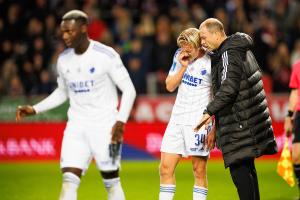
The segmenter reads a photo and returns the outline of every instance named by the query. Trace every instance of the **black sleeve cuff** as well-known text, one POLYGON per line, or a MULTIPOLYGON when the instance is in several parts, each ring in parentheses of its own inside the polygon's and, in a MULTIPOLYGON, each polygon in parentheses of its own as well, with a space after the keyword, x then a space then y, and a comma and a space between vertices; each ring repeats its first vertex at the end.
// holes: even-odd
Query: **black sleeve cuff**
POLYGON ((213 114, 206 109, 203 111, 203 115, 206 114, 210 115, 211 117, 212 115, 213 114))

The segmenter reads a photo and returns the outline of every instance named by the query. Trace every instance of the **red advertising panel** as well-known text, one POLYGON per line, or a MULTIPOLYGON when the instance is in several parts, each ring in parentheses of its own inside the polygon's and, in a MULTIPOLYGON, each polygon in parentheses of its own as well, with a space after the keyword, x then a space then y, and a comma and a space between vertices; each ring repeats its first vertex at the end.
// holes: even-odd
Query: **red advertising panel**
MULTIPOLYGON (((60 156, 60 150, 63 133, 65 127, 65 123, 0 123, 0 161, 36 160, 58 160, 60 156)), ((132 121, 126 124, 123 149, 123 157, 127 159, 159 158, 161 141, 168 121, 171 113, 175 97, 158 97, 154 98, 144 97, 140 97, 137 102, 136 106, 132 115, 132 121)), ((284 140, 283 127, 283 122, 287 107, 288 96, 269 96, 268 100, 270 112, 273 122, 273 126, 279 150, 282 149, 284 140)), ((219 158, 221 154, 216 148, 211 154, 211 158, 219 158)), ((280 156, 277 153, 275 157, 280 156)))
POLYGON ((61 143, 62 139, 62 134, 65 127, 65 123, 50 123, 52 124, 44 123, 24 123, 20 124, 14 123, 0 123, 0 161, 7 160, 13 161, 20 160, 48 160, 59 159, 61 143))
MULTIPOLYGON (((60 152, 61 144, 65 123, 46 123, 16 124, 12 123, 10 124, 0 124, 0 161, 38 160, 58 160, 60 156, 60 152)), ((160 158, 160 147, 164 131, 166 127, 166 123, 137 123, 131 122, 126 125, 124 138, 123 155, 126 159, 160 158)), ((211 153, 211 158, 220 158, 221 154, 216 148, 211 153)), ((277 141, 280 149, 282 148, 284 139, 281 135, 277 135, 277 141)), ((276 123, 274 125, 282 130, 282 124, 276 123)), ((274 156, 278 158, 278 155, 274 156)))

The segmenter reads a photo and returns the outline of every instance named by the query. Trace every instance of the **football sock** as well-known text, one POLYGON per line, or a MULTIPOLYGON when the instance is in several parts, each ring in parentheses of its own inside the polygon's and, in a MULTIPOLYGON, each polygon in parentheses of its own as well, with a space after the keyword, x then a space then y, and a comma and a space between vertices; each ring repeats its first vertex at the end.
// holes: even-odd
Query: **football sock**
POLYGON ((59 200, 77 200, 77 189, 80 183, 80 178, 76 175, 73 173, 69 172, 65 172, 64 174, 63 172, 63 178, 62 189, 59 200))
POLYGON ((125 200, 125 196, 120 182, 120 178, 118 177, 119 178, 107 179, 103 179, 104 184, 106 189, 108 193, 108 200, 125 200))
POLYGON ((174 195, 176 187, 175 185, 165 184, 160 184, 160 187, 159 200, 173 200, 174 195))
POLYGON ((193 200, 206 200, 208 189, 206 188, 194 185, 193 190, 193 200))

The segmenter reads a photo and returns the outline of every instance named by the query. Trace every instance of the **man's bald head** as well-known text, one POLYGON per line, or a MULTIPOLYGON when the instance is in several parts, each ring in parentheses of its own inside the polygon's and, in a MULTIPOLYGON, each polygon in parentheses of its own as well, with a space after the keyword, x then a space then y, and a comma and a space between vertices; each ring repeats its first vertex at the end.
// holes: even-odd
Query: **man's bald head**
POLYGON ((217 32, 224 33, 225 36, 225 34, 224 27, 222 23, 218 19, 214 18, 210 18, 208 19, 207 19, 203 22, 201 24, 199 28, 200 29, 205 27, 206 28, 211 32, 217 32))
POLYGON ((227 37, 225 33, 223 25, 218 19, 214 18, 210 18, 201 23, 200 28, 199 26, 200 34, 201 44, 204 49, 208 51, 212 51, 218 48, 221 44, 226 38, 227 37))

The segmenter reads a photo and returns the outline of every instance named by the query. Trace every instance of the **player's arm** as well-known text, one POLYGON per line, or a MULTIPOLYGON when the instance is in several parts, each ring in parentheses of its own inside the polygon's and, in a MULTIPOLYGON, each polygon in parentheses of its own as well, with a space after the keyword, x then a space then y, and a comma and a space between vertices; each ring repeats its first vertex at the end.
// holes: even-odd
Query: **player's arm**
POLYGON ((112 130, 112 143, 122 142, 123 136, 124 126, 128 119, 132 108, 133 106, 136 95, 136 92, 132 82, 127 71, 120 58, 117 54, 111 64, 111 67, 108 72, 110 77, 119 89, 121 90, 122 94, 120 105, 117 117, 117 121, 113 127, 112 130))
POLYGON ((68 97, 65 83, 60 74, 57 79, 58 86, 50 95, 40 102, 35 105, 31 106, 32 105, 26 105, 18 106, 16 112, 16 121, 19 121, 24 117, 37 114, 51 109, 56 107, 60 105, 67 100, 68 97))
POLYGON ((128 77, 122 80, 121 82, 117 83, 118 88, 121 90, 122 94, 119 111, 117 117, 117 121, 113 128, 112 133, 112 142, 122 142, 123 138, 124 126, 128 119, 132 108, 133 106, 136 95, 136 93, 135 89, 131 80, 128 75, 128 77))
POLYGON ((298 99, 298 89, 292 89, 289 97, 288 112, 287 116, 285 118, 284 126, 285 134, 289 137, 291 135, 293 127, 293 116, 296 106, 298 99))
POLYGON ((182 78, 187 68, 189 61, 189 56, 186 52, 180 51, 180 52, 177 58, 176 56, 176 52, 175 54, 173 63, 170 71, 169 74, 166 79, 166 88, 169 92, 173 92, 180 84, 182 80, 182 78), (176 60, 177 59, 179 60, 176 60))
POLYGON ((128 119, 132 108, 133 106, 136 95, 136 92, 132 82, 127 71, 118 55, 116 55, 115 59, 110 70, 109 69, 109 74, 113 81, 120 90, 121 90, 122 94, 119 111, 117 116, 117 120, 115 124, 113 125, 112 130, 112 134, 111 143, 109 146, 109 156, 113 158, 113 164, 114 162, 116 157, 120 154, 120 150, 121 144, 123 140, 124 126, 128 119))
POLYGON ((50 95, 39 103, 33 106, 29 105, 22 105, 17 107, 16 114, 16 121, 19 121, 24 117, 37 114, 51 109, 56 107, 62 104, 67 98, 67 97, 66 93, 62 90, 58 88, 57 89, 53 91, 50 95))

